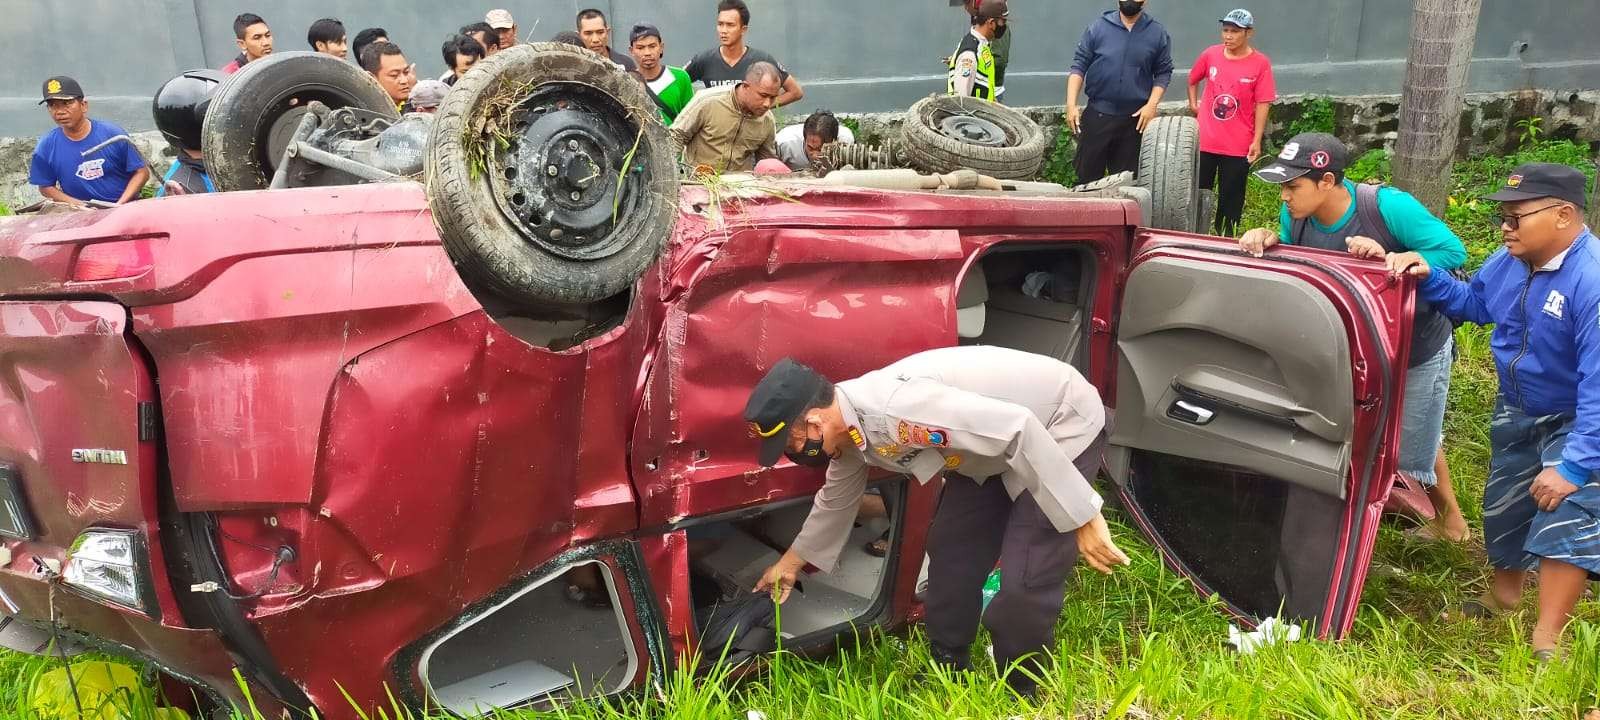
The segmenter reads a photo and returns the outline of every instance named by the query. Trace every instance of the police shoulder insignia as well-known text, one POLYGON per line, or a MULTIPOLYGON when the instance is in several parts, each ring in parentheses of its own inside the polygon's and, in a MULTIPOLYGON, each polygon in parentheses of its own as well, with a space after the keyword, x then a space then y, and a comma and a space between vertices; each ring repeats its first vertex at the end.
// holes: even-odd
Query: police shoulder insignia
POLYGON ((958 454, 950 454, 945 457, 944 464, 945 468, 951 470, 959 469, 964 459, 958 454))
POLYGON ((850 426, 847 431, 849 437, 858 449, 866 449, 866 442, 859 428, 854 426, 850 426))
POLYGON ((914 446, 927 447, 947 447, 949 441, 948 432, 942 429, 928 427, 916 424, 900 421, 897 429, 897 433, 902 443, 914 446))

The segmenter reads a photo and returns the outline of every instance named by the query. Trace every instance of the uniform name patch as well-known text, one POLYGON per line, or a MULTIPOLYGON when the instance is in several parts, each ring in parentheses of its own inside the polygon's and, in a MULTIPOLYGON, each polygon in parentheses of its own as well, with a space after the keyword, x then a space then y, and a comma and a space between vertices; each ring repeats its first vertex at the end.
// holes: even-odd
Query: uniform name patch
POLYGON ((866 443, 860 430, 854 426, 850 426, 847 431, 848 435, 852 442, 856 445, 858 449, 866 449, 866 443))
POLYGON ((901 443, 920 447, 948 447, 949 437, 946 430, 900 421, 897 428, 897 434, 901 443))

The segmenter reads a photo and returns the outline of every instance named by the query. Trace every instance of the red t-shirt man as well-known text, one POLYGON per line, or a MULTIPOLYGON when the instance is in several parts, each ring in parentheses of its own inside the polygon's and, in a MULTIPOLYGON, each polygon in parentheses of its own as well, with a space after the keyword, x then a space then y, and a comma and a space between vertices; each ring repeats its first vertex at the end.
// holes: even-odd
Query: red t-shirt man
POLYGON ((1191 110, 1195 112, 1199 126, 1201 187, 1217 189, 1216 234, 1231 236, 1236 230, 1243 208, 1245 184, 1250 164, 1259 157, 1270 105, 1277 97, 1271 62, 1267 56, 1251 46, 1255 21, 1249 11, 1237 8, 1222 19, 1222 43, 1208 48, 1200 54, 1190 71, 1188 93, 1191 110), (1197 87, 1204 82, 1204 93, 1197 98, 1197 87))

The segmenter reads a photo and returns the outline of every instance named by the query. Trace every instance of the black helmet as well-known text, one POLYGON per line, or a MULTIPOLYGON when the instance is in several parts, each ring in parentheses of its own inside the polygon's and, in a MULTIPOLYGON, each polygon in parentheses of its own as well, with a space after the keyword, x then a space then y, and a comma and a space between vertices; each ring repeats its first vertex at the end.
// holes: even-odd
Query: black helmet
POLYGON ((227 77, 219 71, 210 69, 197 69, 185 72, 166 82, 157 92, 152 103, 154 120, 157 128, 173 146, 180 149, 200 151, 202 146, 201 131, 210 99, 227 77))

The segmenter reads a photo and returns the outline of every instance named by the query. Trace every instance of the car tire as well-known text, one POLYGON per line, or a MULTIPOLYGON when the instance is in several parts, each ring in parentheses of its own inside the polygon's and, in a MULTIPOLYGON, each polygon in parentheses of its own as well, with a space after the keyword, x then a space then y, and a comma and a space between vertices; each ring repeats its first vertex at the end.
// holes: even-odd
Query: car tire
POLYGON ((435 115, 426 158, 428 197, 435 225, 451 258, 468 283, 518 305, 536 307, 584 305, 624 293, 656 259, 672 233, 677 218, 679 187, 675 147, 640 81, 589 50, 562 43, 534 43, 506 49, 482 61, 459 80, 435 115))
POLYGON ((934 95, 917 102, 906 113, 901 131, 901 149, 904 158, 910 166, 923 172, 945 173, 960 169, 973 169, 982 174, 1001 179, 1028 180, 1035 178, 1049 150, 1050 140, 1039 125, 1018 111, 999 104, 962 96, 934 95))
POLYGON ((207 171, 217 191, 266 189, 283 150, 311 101, 320 101, 331 109, 352 106, 399 119, 395 106, 375 80, 354 64, 322 53, 298 51, 275 53, 245 65, 218 89, 210 104, 202 128, 202 150, 207 171))
POLYGON ((1152 198, 1152 216, 1146 220, 1150 227, 1185 232, 1196 232, 1199 197, 1198 178, 1198 124, 1194 118, 1185 116, 1156 117, 1147 127, 1141 137, 1137 178, 1138 185, 1150 190, 1152 198))
POLYGON ((1196 209, 1196 218, 1193 232, 1204 234, 1213 234, 1217 208, 1217 197, 1215 191, 1211 189, 1200 189, 1197 196, 1196 209))

